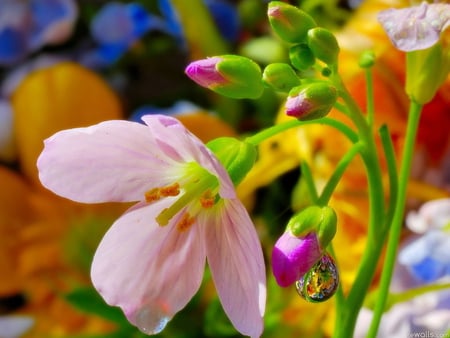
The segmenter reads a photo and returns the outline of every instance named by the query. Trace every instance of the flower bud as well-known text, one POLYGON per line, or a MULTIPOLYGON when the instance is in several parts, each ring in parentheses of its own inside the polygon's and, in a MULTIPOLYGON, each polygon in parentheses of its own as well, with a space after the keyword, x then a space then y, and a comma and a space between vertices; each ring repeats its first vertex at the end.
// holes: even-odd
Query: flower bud
POLYGON ((334 237, 336 232, 337 217, 335 211, 328 206, 321 207, 317 206, 309 206, 291 218, 286 228, 291 231, 293 235, 300 237, 304 236, 312 231, 316 233, 321 248, 325 249, 334 237))
POLYGON ((316 27, 309 30, 307 34, 307 43, 310 48, 315 56, 317 58, 327 64, 330 65, 336 64, 338 60, 339 46, 336 38, 332 32, 327 29, 320 27, 316 27))
POLYGON ((286 287, 294 283, 301 278, 304 274, 308 272, 321 257, 323 253, 318 240, 317 235, 313 232, 301 237, 297 237, 288 229, 277 241, 272 252, 272 270, 275 278, 278 284, 283 287, 286 287))
POLYGON ((292 89, 290 92, 285 105, 286 114, 297 118, 300 120, 306 120, 317 119, 326 116, 332 108, 337 99, 337 91, 334 86, 327 82, 321 81, 299 86, 292 89))
POLYGON ((293 87, 300 85, 300 80, 290 65, 283 63, 272 63, 267 66, 264 70, 263 75, 263 80, 266 84, 270 86, 275 90, 288 93, 293 87))
POLYGON ((240 141, 240 140, 230 137, 221 137, 208 142, 207 146, 217 157, 221 163, 226 169, 234 185, 237 186, 251 169, 256 161, 257 153, 256 147, 249 143, 240 141))
POLYGON ((323 255, 327 246, 335 235, 336 231, 337 218, 333 209, 329 207, 310 206, 295 215, 289 222, 286 228, 286 232, 279 238, 274 247, 272 254, 272 265, 273 273, 278 284, 283 287, 288 286, 300 279, 306 273, 310 270, 323 255))
POLYGON ((305 41, 308 30, 317 26, 313 18, 305 12, 294 6, 278 1, 273 1, 269 3, 268 10, 268 16, 270 24, 274 32, 283 40, 290 43, 299 43, 305 41))
POLYGON ((359 59, 359 66, 362 68, 371 68, 375 63, 375 54, 373 51, 369 50, 367 50, 362 53, 359 59))
POLYGON ((291 62, 293 66, 299 70, 306 70, 314 65, 315 61, 315 57, 312 51, 307 44, 296 44, 289 49, 289 57, 291 62))
POLYGON ((194 81, 200 85, 220 94, 228 97, 237 99, 244 98, 256 98, 260 96, 264 88, 261 79, 261 69, 255 62, 245 57, 234 55, 223 55, 195 61, 189 64, 186 68, 185 73, 194 81))

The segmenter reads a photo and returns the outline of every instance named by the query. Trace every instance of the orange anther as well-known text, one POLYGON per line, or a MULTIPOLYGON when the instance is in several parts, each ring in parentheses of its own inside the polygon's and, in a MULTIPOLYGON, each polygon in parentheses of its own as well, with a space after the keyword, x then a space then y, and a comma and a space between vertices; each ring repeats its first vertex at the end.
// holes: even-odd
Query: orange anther
POLYGON ((200 204, 201 204, 203 208, 210 208, 214 206, 215 202, 215 196, 213 195, 212 194, 210 190, 207 190, 200 198, 200 204))
POLYGON ((189 213, 185 213, 177 224, 176 226, 177 226, 178 231, 182 232, 185 231, 191 227, 195 222, 195 218, 190 216, 189 213))
POLYGON ((160 189, 158 188, 153 188, 145 193, 145 198, 146 202, 151 203, 160 199, 161 198, 160 193, 160 189))
POLYGON ((180 186, 178 183, 174 183, 174 184, 160 188, 160 194, 164 197, 173 196, 177 196, 180 192, 180 186))

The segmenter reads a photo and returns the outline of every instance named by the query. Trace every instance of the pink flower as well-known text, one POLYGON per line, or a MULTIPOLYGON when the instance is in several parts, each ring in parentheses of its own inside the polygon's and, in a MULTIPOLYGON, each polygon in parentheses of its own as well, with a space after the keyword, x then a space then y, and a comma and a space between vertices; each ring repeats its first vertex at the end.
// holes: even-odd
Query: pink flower
POLYGON ((39 175, 43 185, 59 195, 81 202, 139 201, 114 223, 101 242, 94 257, 91 273, 94 285, 108 304, 120 306, 130 322, 148 334, 155 334, 163 330, 168 321, 187 304, 201 285, 205 262, 207 258, 219 296, 225 311, 233 324, 243 334, 258 338, 262 332, 266 293, 264 260, 258 237, 248 214, 236 195, 233 185, 226 171, 213 154, 174 118, 160 115, 142 117, 146 125, 127 121, 108 121, 89 127, 61 131, 46 140, 44 149, 38 160, 39 175))
POLYGON ((441 33, 450 25, 450 4, 439 3, 429 4, 424 2, 419 6, 400 9, 389 9, 379 13, 378 19, 387 33, 394 45, 400 50, 407 52, 417 50, 427 49, 435 44, 439 41, 441 33))
POLYGON ((317 235, 313 232, 308 233, 306 236, 300 237, 296 236, 288 230, 277 240, 272 253, 272 267, 274 276, 278 284, 283 287, 288 287, 297 281, 314 266, 314 265, 322 256, 324 252, 320 245, 317 235))

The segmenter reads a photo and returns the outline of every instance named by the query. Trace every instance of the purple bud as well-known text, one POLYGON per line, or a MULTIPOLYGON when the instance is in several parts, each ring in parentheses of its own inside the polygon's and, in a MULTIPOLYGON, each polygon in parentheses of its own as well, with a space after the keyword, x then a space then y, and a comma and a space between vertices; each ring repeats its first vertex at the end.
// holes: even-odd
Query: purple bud
POLYGON ((288 116, 292 116, 297 118, 300 120, 308 120, 321 118, 325 116, 329 113, 337 99, 337 90, 330 84, 326 82, 318 82, 296 87, 291 90, 285 104, 285 111, 288 116))
POLYGON ((272 267, 273 273, 278 284, 283 287, 286 287, 294 283, 301 278, 304 274, 310 270, 313 266, 321 257, 323 253, 316 234, 312 232, 303 237, 296 237, 288 230, 279 238, 274 247, 272 254, 272 267))
POLYGON ((210 89, 216 86, 224 84, 228 82, 218 71, 216 67, 219 62, 222 61, 222 57, 213 57, 191 62, 186 68, 185 72, 188 76, 190 78, 199 85, 210 89))

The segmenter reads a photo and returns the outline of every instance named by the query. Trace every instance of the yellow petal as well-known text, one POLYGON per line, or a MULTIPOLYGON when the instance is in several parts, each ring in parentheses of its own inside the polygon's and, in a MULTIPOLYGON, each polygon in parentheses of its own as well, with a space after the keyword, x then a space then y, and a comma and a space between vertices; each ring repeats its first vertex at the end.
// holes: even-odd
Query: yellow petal
POLYGON ((23 173, 34 183, 38 183, 36 160, 43 148, 43 140, 59 130, 90 125, 105 120, 122 118, 120 103, 116 95, 99 76, 77 64, 66 62, 30 73, 17 88, 12 97, 12 102, 14 113, 14 125, 19 159, 23 173))

